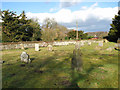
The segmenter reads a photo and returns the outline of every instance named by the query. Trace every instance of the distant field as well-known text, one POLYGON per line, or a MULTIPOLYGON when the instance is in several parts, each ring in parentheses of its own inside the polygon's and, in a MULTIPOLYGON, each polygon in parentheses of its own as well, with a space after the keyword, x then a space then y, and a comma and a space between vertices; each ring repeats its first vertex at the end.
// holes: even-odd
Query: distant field
POLYGON ((105 49, 109 47, 115 45, 115 43, 109 43, 104 43, 104 47, 100 48, 98 47, 97 49, 98 44, 96 43, 95 43, 90 46, 87 45, 87 44, 83 47, 81 47, 82 53, 83 67, 83 71, 81 72, 75 72, 74 74, 74 78, 72 77, 71 68, 71 60, 74 47, 74 45, 64 46, 56 46, 52 52, 48 51, 46 47, 42 47, 40 51, 36 52, 35 50, 34 52, 34 48, 26 49, 25 51, 29 54, 31 59, 33 60, 31 64, 25 64, 21 62, 20 61, 20 54, 21 54, 23 50, 19 49, 13 50, 4 50, 2 53, 2 57, 5 62, 2 67, 2 80, 3 88, 14 88, 16 87, 23 88, 69 88, 73 87, 78 88, 117 88, 118 86, 118 51, 116 50, 108 51, 105 49), (71 83, 75 83, 75 85, 71 85, 71 83))

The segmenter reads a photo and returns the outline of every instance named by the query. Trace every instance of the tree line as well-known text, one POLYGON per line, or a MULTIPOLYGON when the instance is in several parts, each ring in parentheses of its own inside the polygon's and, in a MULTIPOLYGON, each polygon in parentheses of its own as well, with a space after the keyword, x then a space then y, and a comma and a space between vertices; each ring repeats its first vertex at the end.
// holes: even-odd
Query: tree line
MULTIPOLYGON (((2 32, 0 28, 0 32, 2 33, 2 43, 3 42, 11 42, 28 41, 48 41, 61 40, 65 40, 76 39, 76 30, 70 30, 68 29, 64 26, 57 23, 54 18, 50 19, 51 18, 46 18, 43 23, 44 24, 40 25, 37 19, 28 19, 25 14, 25 11, 24 11, 19 15, 15 14, 17 13, 12 11, 7 10, 3 10, 0 14, 1 14, 2 24, 0 22, 0 25, 2 25, 2 32)), ((119 37, 120 39, 120 12, 119 10, 118 15, 115 15, 115 17, 113 19, 110 30, 108 34, 109 35, 104 38, 106 38, 110 41, 114 41, 116 42, 119 37)), ((78 32, 78 38, 81 39, 88 39, 94 37, 93 35, 92 37, 88 35, 90 33, 83 33, 85 32, 81 30, 79 31, 78 32)), ((101 38, 106 35, 104 35, 100 33, 101 38)))
MULTIPOLYGON (((76 31, 69 30, 64 26, 61 25, 56 22, 54 18, 50 19, 51 18, 46 18, 44 21, 42 26, 41 27, 37 19, 36 20, 34 19, 28 19, 25 14, 25 11, 24 11, 19 15, 15 14, 17 13, 12 11, 7 10, 3 10, 1 14, 2 18, 2 41, 5 42, 11 42, 28 41, 49 41, 60 40, 71 39, 75 39, 76 35, 76 31)), ((85 33, 83 31, 79 31, 79 38, 82 38, 83 39, 87 37, 87 34, 83 34, 85 33)))
POLYGON ((2 11, 2 16, 1 14, 2 18, 2 41, 5 42, 12 42, 25 41, 40 40, 41 40, 41 32, 40 34, 41 29, 39 23, 36 21, 32 19, 27 19, 27 18, 24 11, 19 15, 15 14, 17 13, 12 11, 7 10, 3 10, 5 11, 2 11))

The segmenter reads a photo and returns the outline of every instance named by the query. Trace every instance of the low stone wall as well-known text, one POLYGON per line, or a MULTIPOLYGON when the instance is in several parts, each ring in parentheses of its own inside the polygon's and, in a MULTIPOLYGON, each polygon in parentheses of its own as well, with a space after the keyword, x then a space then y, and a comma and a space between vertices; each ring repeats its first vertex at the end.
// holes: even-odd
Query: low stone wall
MULTIPOLYGON (((65 45, 76 44, 76 41, 59 41, 49 42, 35 41, 37 42, 25 42, 11 43, 4 43, 0 44, 0 50, 11 49, 22 49, 23 47, 26 48, 34 48, 36 43, 39 44, 40 47, 45 47, 49 45, 49 44, 53 46, 60 46, 65 45)), ((96 43, 103 42, 103 40, 99 41, 93 40, 80 40, 82 41, 77 41, 78 42, 82 44, 89 43, 87 44, 96 43)))
MULTIPOLYGON (((21 48, 21 44, 9 44, 7 45, 0 45, 0 50, 9 49, 20 49, 21 48)), ((33 43, 31 44, 23 44, 24 48, 33 48, 35 44, 33 43)))
POLYGON ((35 43, 39 44, 40 47, 45 47, 49 45, 50 44, 54 46, 59 46, 64 45, 75 44, 76 41, 61 41, 63 42, 59 41, 61 42, 25 42, 11 43, 4 43, 0 44, 0 50, 11 49, 21 49, 22 45, 24 48, 34 48, 35 47, 35 43))

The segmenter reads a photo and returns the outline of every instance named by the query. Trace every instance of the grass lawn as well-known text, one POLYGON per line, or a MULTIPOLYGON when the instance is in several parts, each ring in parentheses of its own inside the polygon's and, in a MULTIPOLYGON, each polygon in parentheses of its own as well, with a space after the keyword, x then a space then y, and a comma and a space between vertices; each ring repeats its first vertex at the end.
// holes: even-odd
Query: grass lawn
POLYGON ((67 88, 71 87, 80 88, 118 88, 118 51, 116 50, 108 51, 105 49, 116 44, 110 42, 108 43, 104 43, 104 47, 100 48, 99 48, 97 43, 93 43, 90 47, 86 43, 85 46, 81 47, 83 64, 83 70, 80 72, 76 72, 72 73, 71 66, 71 60, 74 47, 74 45, 64 46, 59 46, 53 47, 55 51, 48 51, 46 47, 42 47, 40 48, 41 50, 37 52, 32 48, 26 49, 25 51, 29 54, 31 59, 32 59, 32 63, 28 64, 22 63, 20 60, 20 54, 21 54, 23 50, 19 49, 13 50, 6 50, 2 51, 2 58, 5 62, 2 66, 2 82, 3 88, 52 88, 67 88), (73 75, 74 73, 74 77, 72 77, 73 75))

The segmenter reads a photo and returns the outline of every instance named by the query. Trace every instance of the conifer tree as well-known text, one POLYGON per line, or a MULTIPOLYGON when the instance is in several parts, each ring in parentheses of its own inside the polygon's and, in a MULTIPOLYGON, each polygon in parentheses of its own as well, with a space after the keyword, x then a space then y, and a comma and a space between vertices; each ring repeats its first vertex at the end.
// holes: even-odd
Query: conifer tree
POLYGON ((110 24, 111 26, 110 30, 108 34, 108 38, 111 42, 112 41, 116 42, 118 39, 119 37, 120 39, 120 9, 118 12, 118 15, 114 15, 116 16, 113 18, 112 24, 110 24))

